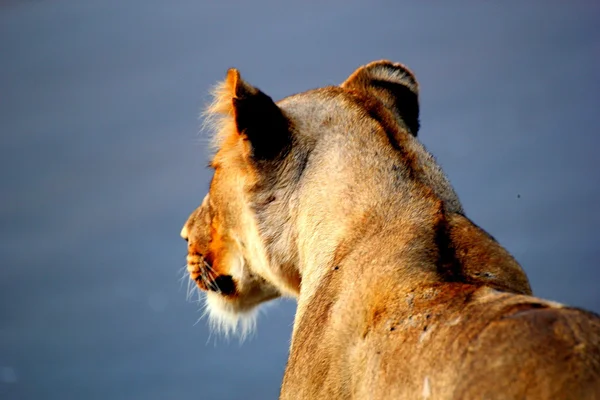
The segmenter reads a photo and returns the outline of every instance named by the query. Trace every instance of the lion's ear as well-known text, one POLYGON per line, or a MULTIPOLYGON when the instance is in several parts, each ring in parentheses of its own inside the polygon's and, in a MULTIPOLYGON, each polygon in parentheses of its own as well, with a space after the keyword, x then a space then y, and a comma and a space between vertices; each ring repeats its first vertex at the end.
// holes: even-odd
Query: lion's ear
POLYGON ((385 60, 370 63, 357 69, 341 86, 348 89, 367 92, 375 97, 389 109, 393 112, 396 117, 403 121, 413 135, 416 137, 419 129, 419 115, 418 84, 413 73, 406 67, 399 63, 395 63, 385 60))
POLYGON ((281 110, 268 95, 244 81, 236 69, 229 69, 227 76, 226 85, 231 89, 233 112, 237 131, 248 139, 251 149, 251 156, 257 160, 266 160, 275 158, 287 148, 291 142, 289 122, 281 110))

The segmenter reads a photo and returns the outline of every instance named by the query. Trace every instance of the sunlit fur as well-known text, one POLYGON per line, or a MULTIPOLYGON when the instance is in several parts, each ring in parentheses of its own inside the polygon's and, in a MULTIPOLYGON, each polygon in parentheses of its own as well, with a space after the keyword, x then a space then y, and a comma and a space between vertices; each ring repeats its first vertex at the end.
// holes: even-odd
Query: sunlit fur
POLYGON ((460 399, 501 398, 600 398, 600 319, 589 312, 533 297, 529 282, 520 265, 495 239, 468 218, 454 190, 433 157, 418 140, 419 128, 418 85, 413 73, 401 64, 378 60, 357 69, 344 83, 293 95, 276 103, 245 81, 234 68, 214 91, 215 98, 207 113, 208 124, 214 131, 215 154, 210 163, 214 171, 208 196, 190 216, 181 233, 188 242, 187 272, 201 290, 206 291, 206 312, 212 327, 225 334, 249 332, 255 321, 248 318, 260 304, 284 295, 298 298, 289 358, 281 390, 281 399, 410 398, 460 399))
POLYGON ((213 133, 212 142, 212 149, 218 150, 232 131, 236 129, 234 121, 234 109, 231 101, 235 83, 235 79, 233 75, 228 75, 227 79, 215 85, 211 92, 212 97, 212 101, 202 114, 203 118, 203 123, 202 130, 213 133))
POLYGON ((253 333, 256 327, 257 309, 251 309, 245 312, 241 312, 238 308, 234 308, 217 293, 206 293, 206 304, 205 313, 208 318, 210 328, 218 334, 220 334, 227 338, 231 335, 234 335, 242 341, 249 335, 253 333))

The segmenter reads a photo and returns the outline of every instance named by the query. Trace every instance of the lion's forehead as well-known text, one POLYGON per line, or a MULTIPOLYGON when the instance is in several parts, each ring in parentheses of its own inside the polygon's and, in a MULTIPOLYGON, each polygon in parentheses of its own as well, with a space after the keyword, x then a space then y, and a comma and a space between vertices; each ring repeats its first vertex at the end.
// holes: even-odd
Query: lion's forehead
POLYGON ((349 119, 360 118, 364 113, 364 108, 360 107, 347 92, 339 88, 333 87, 324 88, 312 90, 287 97, 277 103, 287 116, 294 122, 296 126, 306 127, 315 126, 321 128, 325 126, 332 128, 336 125, 346 125, 349 119))

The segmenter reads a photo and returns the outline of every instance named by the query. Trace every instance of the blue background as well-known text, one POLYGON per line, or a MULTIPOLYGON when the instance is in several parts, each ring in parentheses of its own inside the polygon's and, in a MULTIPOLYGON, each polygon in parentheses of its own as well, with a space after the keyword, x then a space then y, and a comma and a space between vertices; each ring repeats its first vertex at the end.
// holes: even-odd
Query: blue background
POLYGON ((295 304, 290 300, 276 302, 259 319, 257 336, 243 344, 210 336, 204 321, 198 322, 200 305, 185 300, 185 286, 179 282, 187 248, 178 235, 187 215, 201 200, 208 185, 206 134, 199 134, 199 111, 207 103, 209 89, 234 65, 247 80, 277 99, 312 88, 342 82, 357 66, 382 57, 402 62, 414 70, 421 84, 422 142, 435 154, 455 186, 469 216, 503 243, 525 267, 537 295, 600 311, 598 227, 600 223, 599 151, 600 101, 600 6, 595 1, 492 2, 463 2, 461 7, 378 1, 263 1, 55 0, 0 0, 0 399, 275 399, 284 370, 295 304))

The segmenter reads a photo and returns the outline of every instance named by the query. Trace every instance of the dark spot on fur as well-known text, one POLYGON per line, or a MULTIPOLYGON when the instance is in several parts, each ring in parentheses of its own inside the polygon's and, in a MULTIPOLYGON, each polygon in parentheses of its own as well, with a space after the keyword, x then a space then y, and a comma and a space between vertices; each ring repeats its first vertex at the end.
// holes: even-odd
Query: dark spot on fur
POLYGON ((393 325, 390 329, 390 331, 394 331, 395 329, 395 328, 393 325))
POLYGON ((339 270, 339 266, 335 266, 334 269, 335 270, 339 270))
POLYGON ((326 116, 328 117, 324 118, 321 125, 324 127, 331 125, 332 121, 333 123, 333 118, 330 116, 326 116))
POLYGON ((473 291, 469 291, 465 296, 464 298, 464 302, 465 304, 470 303, 474 295, 473 291))
POLYGON ((445 208, 443 203, 441 203, 437 214, 434 228, 435 230, 435 241, 438 252, 437 269, 439 274, 444 277, 446 281, 453 282, 460 282, 464 280, 460 264, 457 260, 456 248, 451 238, 451 230, 450 225, 446 216, 445 208))
POLYGON ((426 332, 428 328, 428 327, 426 324, 423 328, 423 332, 426 332))
POLYGON ((301 147, 298 143, 293 143, 295 144, 294 148, 295 150, 293 153, 293 158, 295 165, 295 179, 300 180, 308 164, 310 152, 312 146, 307 146, 307 143, 303 143, 301 147))

